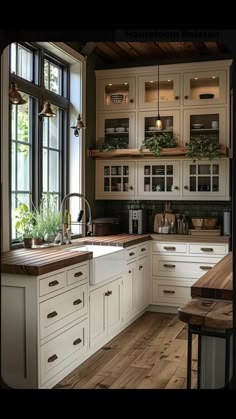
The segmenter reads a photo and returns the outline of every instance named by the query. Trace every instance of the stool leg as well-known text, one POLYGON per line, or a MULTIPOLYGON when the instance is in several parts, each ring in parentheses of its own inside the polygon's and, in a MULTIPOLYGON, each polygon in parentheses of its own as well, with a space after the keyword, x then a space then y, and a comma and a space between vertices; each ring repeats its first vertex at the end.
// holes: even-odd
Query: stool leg
POLYGON ((190 326, 188 328, 188 342, 187 359, 187 389, 191 389, 191 373, 192 355, 192 332, 190 326))
POLYGON ((202 337, 199 331, 198 340, 198 355, 197 372, 197 388, 200 389, 201 377, 201 349, 202 337))
POLYGON ((231 334, 227 332, 226 331, 225 344, 225 388, 228 388, 229 386, 229 381, 230 357, 230 340, 231 334))

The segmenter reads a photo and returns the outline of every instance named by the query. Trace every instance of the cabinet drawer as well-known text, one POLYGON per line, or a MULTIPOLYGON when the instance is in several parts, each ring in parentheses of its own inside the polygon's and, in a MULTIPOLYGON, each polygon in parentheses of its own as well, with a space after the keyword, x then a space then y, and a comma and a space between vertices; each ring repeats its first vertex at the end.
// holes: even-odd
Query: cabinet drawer
POLYGON ((147 243, 143 243, 143 244, 137 247, 137 257, 141 257, 147 255, 148 253, 148 245, 147 243))
POLYGON ((172 279, 178 278, 182 279, 183 278, 194 278, 198 279, 199 278, 215 265, 215 259, 210 264, 209 261, 203 262, 185 262, 174 260, 170 260, 162 259, 157 256, 153 256, 153 276, 160 276, 174 278, 172 279))
POLYGON ((39 308, 40 314, 40 338, 42 339, 56 331, 85 314, 87 313, 88 309, 88 285, 87 284, 79 286, 73 289, 41 303, 39 308))
POLYGON ((66 272, 67 281, 67 285, 71 285, 75 283, 79 282, 83 280, 88 279, 89 273, 89 267, 87 262, 86 264, 79 266, 78 266, 75 268, 71 269, 66 272))
POLYGON ((227 245, 223 244, 213 244, 215 245, 208 244, 202 243, 204 244, 190 244, 189 247, 189 253, 192 254, 200 254, 209 257, 216 255, 223 255, 227 253, 227 245))
POLYGON ((126 250, 126 256, 127 254, 126 259, 128 261, 134 259, 137 257, 138 253, 137 247, 133 248, 130 248, 126 250))
POLYGON ((153 301, 158 303, 181 304, 191 299, 191 286, 187 287, 188 286, 180 286, 165 284, 161 284, 157 281, 153 281, 153 301))
POLYGON ((172 254, 174 253, 179 254, 186 253, 187 251, 187 246, 186 244, 176 243, 165 243, 156 242, 152 243, 152 251, 155 252, 159 252, 172 254))
POLYGON ((62 288, 65 287, 65 274, 64 272, 60 272, 62 273, 55 274, 40 280, 39 283, 39 295, 40 297, 48 294, 52 292, 62 288))
POLYGON ((40 351, 40 379, 41 385, 45 383, 59 372, 68 365, 80 356, 87 351, 88 343, 88 323, 87 318, 81 322, 77 324, 63 333, 41 346, 40 351))

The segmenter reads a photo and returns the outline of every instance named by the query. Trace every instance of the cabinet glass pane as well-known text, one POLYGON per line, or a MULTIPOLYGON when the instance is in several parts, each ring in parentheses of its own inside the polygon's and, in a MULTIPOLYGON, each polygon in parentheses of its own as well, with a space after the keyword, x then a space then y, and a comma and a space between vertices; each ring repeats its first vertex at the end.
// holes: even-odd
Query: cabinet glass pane
POLYGON ((155 131, 155 135, 158 135, 158 131, 162 131, 160 132, 167 131, 173 131, 173 116, 161 116, 162 126, 162 130, 159 130, 156 126, 156 124, 157 116, 153 117, 146 117, 144 118, 145 122, 144 127, 144 136, 147 137, 151 137, 149 136, 153 135, 153 131, 155 131))
POLYGON ((129 181, 127 177, 124 177, 123 180, 123 191, 127 192, 128 190, 129 192, 129 182, 128 184, 129 181))
POLYGON ((167 177, 166 182, 166 191, 170 192, 173 191, 173 177, 167 177))
POLYGON ((163 175, 161 176, 165 175, 165 166, 163 165, 157 166, 159 165, 154 165, 156 166, 152 166, 152 175, 160 175, 158 176, 163 175))
POLYGON ((198 191, 201 192, 205 192, 210 191, 211 179, 211 177, 201 176, 202 177, 198 177, 198 191))
POLYGON ((149 192, 151 190, 150 181, 150 177, 145 177, 144 180, 144 190, 145 192, 149 192))
POLYGON ((108 191, 109 193, 110 189, 110 179, 108 178, 104 178, 104 191, 108 191))
MULTIPOLYGON (((174 84, 173 80, 168 79, 168 80, 159 81, 159 100, 160 102, 169 101, 173 101, 174 99, 174 84)), ((158 100, 158 84, 157 80, 152 80, 145 82, 145 102, 150 103, 157 102, 158 100)))
POLYGON ((166 171, 167 175, 173 175, 173 165, 167 165, 166 167, 166 171))
POLYGON ((155 191, 159 192, 164 191, 165 191, 165 178, 163 177, 153 177, 152 180, 152 190, 155 191))
POLYGON ((213 71, 212 76, 208 77, 197 77, 190 79, 190 99, 195 100, 214 99, 218 99, 219 97, 219 77, 214 76, 213 71))
POLYGON ((105 166, 104 169, 104 176, 110 175, 110 167, 109 166, 105 166))
POLYGON ((213 176, 212 179, 212 191, 214 192, 218 192, 219 190, 219 177, 213 176))
POLYGON ((116 105, 123 104, 128 104, 129 100, 129 85, 128 81, 123 83, 110 83, 105 85, 105 89, 104 102, 105 105, 118 104, 116 105))
POLYGON ((111 191, 120 191, 122 190, 122 186, 121 179, 120 177, 115 177, 111 178, 111 191))
POLYGON ((144 175, 149 176, 150 174, 150 166, 145 166, 144 169, 144 175))
POLYGON ((129 175, 129 166, 123 166, 123 175, 129 175))
POLYGON ((190 191, 196 192, 196 177, 194 177, 190 176, 190 191))
POLYGON ((209 175, 211 172, 211 166, 208 164, 202 164, 198 165, 198 174, 203 175, 207 175, 205 174, 209 175))
POLYGON ((212 167, 212 174, 219 174, 219 165, 217 164, 213 164, 212 167))
POLYGON ((117 118, 115 119, 106 119, 105 121, 105 125, 104 142, 111 145, 114 145, 118 148, 128 148, 129 140, 129 118, 117 118))
POLYGON ((190 174, 193 174, 191 175, 196 174, 196 165, 190 165, 190 174))
POLYGON ((204 115, 198 114, 200 115, 191 115, 190 118, 190 139, 197 136, 199 137, 203 136, 207 136, 212 142, 219 143, 219 114, 210 114, 204 115))

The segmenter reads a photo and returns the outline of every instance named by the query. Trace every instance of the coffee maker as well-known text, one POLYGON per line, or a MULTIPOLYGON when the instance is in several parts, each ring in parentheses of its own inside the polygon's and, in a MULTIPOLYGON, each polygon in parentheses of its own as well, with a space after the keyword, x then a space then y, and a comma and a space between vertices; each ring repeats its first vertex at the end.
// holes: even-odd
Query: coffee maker
POLYGON ((146 211, 141 209, 137 210, 129 210, 129 234, 142 234, 146 232, 146 211))

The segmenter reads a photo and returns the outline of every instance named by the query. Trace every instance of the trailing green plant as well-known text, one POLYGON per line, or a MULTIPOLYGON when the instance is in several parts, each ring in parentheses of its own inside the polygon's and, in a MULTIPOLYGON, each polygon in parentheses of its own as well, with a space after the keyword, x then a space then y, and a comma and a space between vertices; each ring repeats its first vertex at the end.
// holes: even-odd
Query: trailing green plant
POLYGON ((30 212, 29 206, 25 203, 19 203, 19 205, 15 210, 15 216, 17 220, 15 224, 15 227, 18 234, 17 233, 17 237, 21 240, 28 238, 33 238, 34 236, 35 215, 31 210, 30 212))
POLYGON ((186 154, 186 158, 187 157, 193 158, 194 161, 199 160, 202 158, 206 158, 210 160, 221 157, 221 155, 219 149, 219 144, 218 144, 213 140, 209 137, 205 135, 202 135, 198 136, 191 136, 190 141, 190 142, 185 144, 188 146, 188 150, 186 154))
POLYGON ((128 145, 127 146, 127 141, 125 138, 119 137, 113 137, 106 140, 105 140, 103 144, 99 147, 99 151, 112 151, 118 149, 126 149, 128 145))
POLYGON ((143 142, 140 148, 141 153, 144 149, 149 149, 156 157, 160 157, 160 153, 162 148, 173 148, 177 147, 177 144, 175 136, 172 132, 163 132, 159 133, 156 133, 151 136, 146 137, 143 142))

